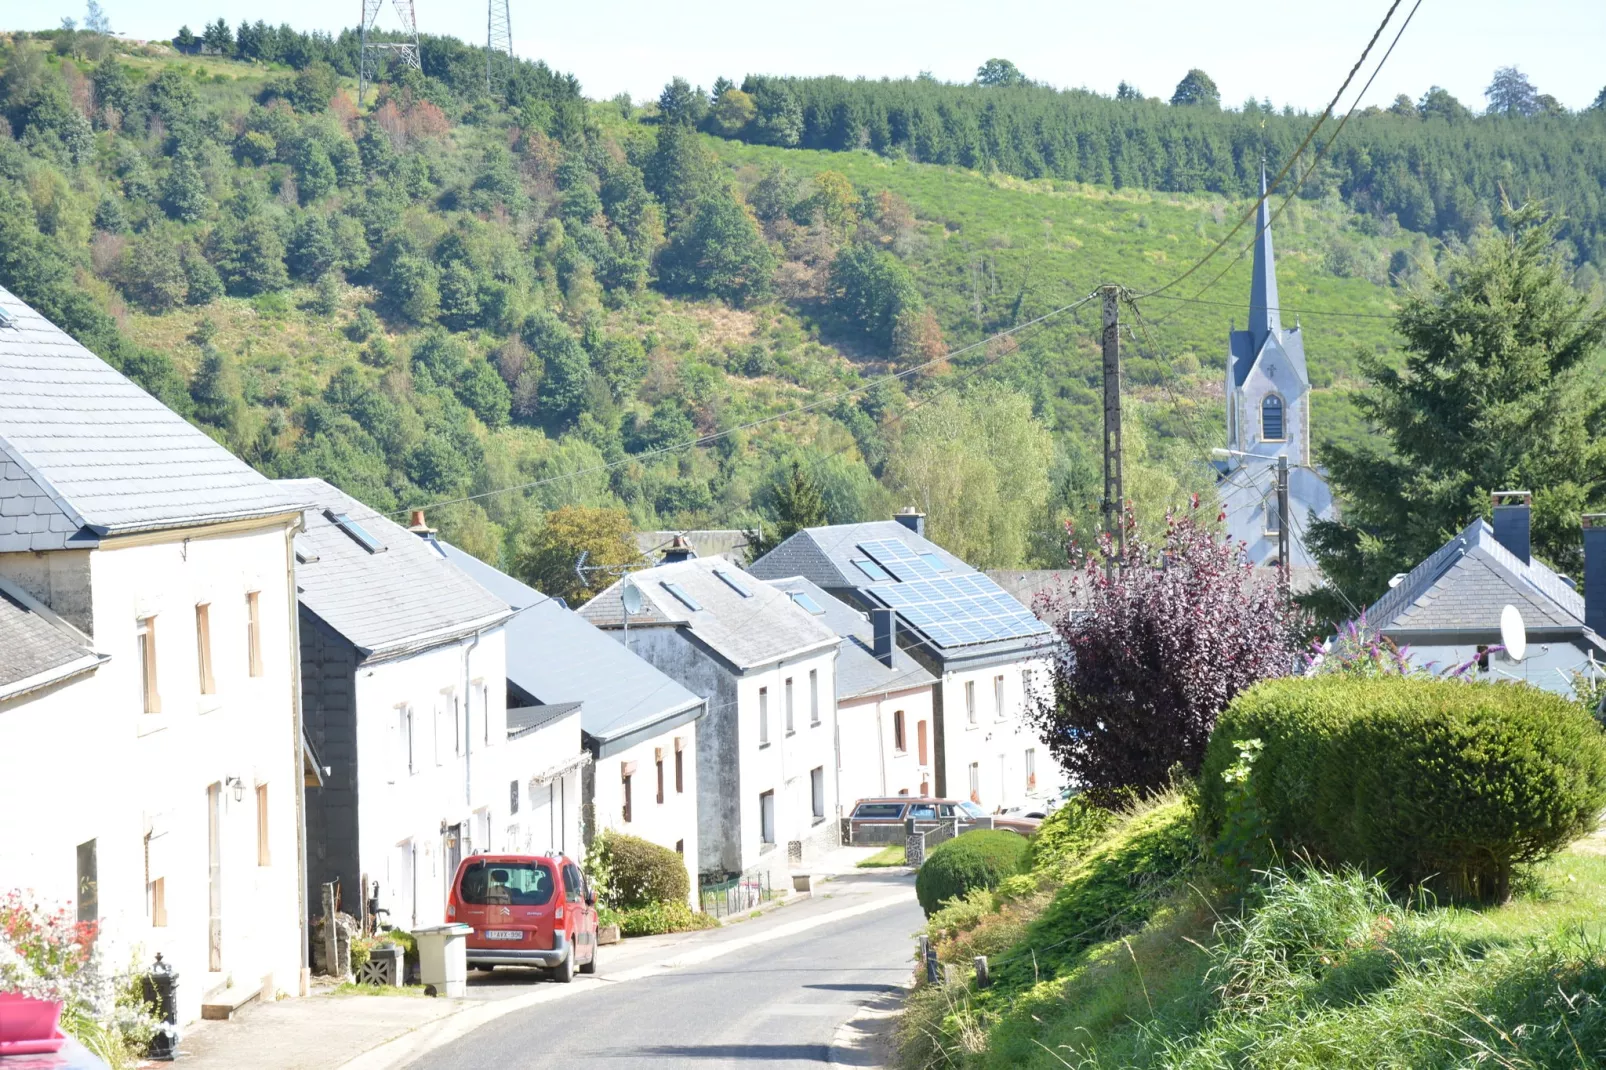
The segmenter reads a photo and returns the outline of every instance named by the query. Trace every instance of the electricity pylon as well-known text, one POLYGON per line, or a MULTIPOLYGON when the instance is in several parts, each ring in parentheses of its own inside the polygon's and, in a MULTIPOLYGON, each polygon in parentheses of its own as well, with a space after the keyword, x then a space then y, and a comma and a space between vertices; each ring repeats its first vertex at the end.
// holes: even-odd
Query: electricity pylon
POLYGON ((500 75, 499 68, 503 67, 502 56, 507 56, 507 66, 511 68, 513 56, 509 9, 509 0, 488 0, 486 63, 486 85, 488 97, 495 97, 500 75))
POLYGON ((401 37, 401 41, 383 42, 372 39, 378 17, 384 6, 384 0, 362 0, 362 19, 360 27, 360 49, 358 105, 362 105, 367 85, 378 80, 381 54, 388 54, 408 68, 421 71, 421 64, 414 0, 391 0, 400 22, 400 31, 389 31, 401 37))

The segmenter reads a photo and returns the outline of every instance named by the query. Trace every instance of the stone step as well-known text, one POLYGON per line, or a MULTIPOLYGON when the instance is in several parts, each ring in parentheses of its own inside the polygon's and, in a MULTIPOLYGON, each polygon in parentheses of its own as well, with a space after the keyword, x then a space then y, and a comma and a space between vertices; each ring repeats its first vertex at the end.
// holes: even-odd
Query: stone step
POLYGON ((261 997, 261 988, 235 985, 209 995, 202 1004, 201 1017, 206 1020, 229 1020, 242 1006, 261 997))

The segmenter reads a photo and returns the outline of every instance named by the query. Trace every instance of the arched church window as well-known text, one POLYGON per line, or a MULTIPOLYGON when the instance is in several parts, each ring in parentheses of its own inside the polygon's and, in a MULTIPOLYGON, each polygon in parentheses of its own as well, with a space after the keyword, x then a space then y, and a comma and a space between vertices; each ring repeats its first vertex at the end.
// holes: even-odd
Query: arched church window
POLYGON ((1278 395, 1270 394, 1262 400, 1262 433, 1261 437, 1263 441, 1283 441, 1285 437, 1284 402, 1278 395))

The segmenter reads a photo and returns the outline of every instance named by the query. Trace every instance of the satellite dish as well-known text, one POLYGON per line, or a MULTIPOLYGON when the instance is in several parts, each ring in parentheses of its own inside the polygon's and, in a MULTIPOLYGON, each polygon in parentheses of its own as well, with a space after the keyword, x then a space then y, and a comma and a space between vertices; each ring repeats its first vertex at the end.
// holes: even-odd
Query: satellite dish
POLYGON ((1506 604, 1501 611, 1500 628, 1502 642, 1506 649, 1506 655, 1511 661, 1521 662, 1526 655, 1527 639, 1525 626, 1520 613, 1514 605, 1506 604))
POLYGON ((621 598, 627 614, 632 615, 639 614, 643 607, 643 596, 640 590, 634 583, 628 581, 623 584, 621 591, 621 598))

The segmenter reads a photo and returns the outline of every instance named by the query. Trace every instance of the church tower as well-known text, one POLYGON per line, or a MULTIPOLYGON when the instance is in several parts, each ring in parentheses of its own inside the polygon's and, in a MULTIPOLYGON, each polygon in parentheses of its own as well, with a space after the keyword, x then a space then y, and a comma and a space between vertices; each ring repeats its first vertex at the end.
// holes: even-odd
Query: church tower
POLYGON ((1261 179, 1262 198, 1258 212, 1247 329, 1230 331, 1226 381, 1228 446, 1233 450, 1271 458, 1286 454, 1291 465, 1310 465, 1309 430, 1309 382, 1300 327, 1284 328, 1281 321, 1266 175, 1263 164, 1261 179))
POLYGON ((1262 165, 1261 191, 1246 330, 1230 329, 1225 389, 1229 455, 1217 465, 1220 476, 1218 489, 1226 519, 1227 537, 1244 546, 1245 556, 1253 565, 1276 566, 1281 523, 1276 496, 1277 459, 1286 457, 1290 469, 1291 563, 1297 577, 1314 566, 1302 536, 1311 519, 1333 516, 1332 495, 1322 475, 1313 466, 1310 444, 1311 391, 1300 326, 1286 328, 1282 325, 1265 169, 1262 165))

